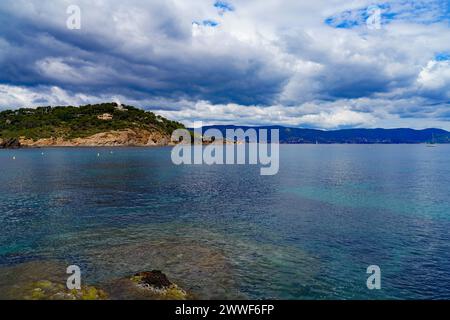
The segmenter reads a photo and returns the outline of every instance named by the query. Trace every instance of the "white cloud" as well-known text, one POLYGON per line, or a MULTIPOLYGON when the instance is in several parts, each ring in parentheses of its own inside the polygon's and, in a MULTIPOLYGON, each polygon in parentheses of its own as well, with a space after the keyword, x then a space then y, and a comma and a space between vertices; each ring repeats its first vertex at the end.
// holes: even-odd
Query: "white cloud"
POLYGON ((72 94, 60 88, 54 86, 50 87, 31 88, 6 85, 0 85, 0 109, 9 108, 32 107, 52 105, 52 106, 59 105, 81 105, 91 103, 102 102, 102 97, 98 97, 81 94, 72 94))
POLYGON ((353 111, 347 106, 341 106, 321 105, 309 103, 294 107, 287 108, 280 105, 266 107, 250 106, 242 106, 234 104, 220 105, 212 105, 205 101, 201 101, 194 104, 189 108, 171 111, 157 110, 157 112, 167 117, 176 119, 185 123, 190 126, 194 123, 189 119, 196 119, 208 125, 213 124, 234 124, 236 121, 236 115, 239 115, 239 123, 243 125, 268 125, 273 124, 289 126, 299 126, 314 127, 328 129, 343 127, 361 127, 359 126, 371 127, 375 124, 376 120, 374 116, 368 113, 353 111))
POLYGON ((312 114, 306 115, 300 118, 300 122, 312 126, 321 128, 330 129, 342 127, 372 127, 375 122, 374 116, 370 114, 353 111, 347 108, 336 110, 333 112, 322 112, 318 114, 312 114))
POLYGON ((418 77, 417 81, 420 89, 427 91, 437 92, 445 96, 450 99, 450 61, 435 61, 433 60, 428 63, 426 67, 423 68, 418 77))

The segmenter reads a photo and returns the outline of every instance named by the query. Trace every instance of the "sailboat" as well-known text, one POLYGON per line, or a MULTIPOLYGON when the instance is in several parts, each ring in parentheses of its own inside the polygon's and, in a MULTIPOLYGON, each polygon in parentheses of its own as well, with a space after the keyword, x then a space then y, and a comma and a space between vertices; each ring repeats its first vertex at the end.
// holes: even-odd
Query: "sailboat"
POLYGON ((427 143, 427 147, 436 147, 437 145, 436 141, 435 140, 434 133, 432 133, 432 138, 431 142, 427 143))

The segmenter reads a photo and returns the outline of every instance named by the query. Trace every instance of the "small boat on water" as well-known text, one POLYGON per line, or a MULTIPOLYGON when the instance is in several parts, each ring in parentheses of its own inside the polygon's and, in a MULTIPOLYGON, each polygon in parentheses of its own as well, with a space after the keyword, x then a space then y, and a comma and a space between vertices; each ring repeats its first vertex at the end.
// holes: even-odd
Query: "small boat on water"
POLYGON ((431 142, 429 142, 427 143, 427 147, 436 147, 437 145, 435 138, 434 133, 432 134, 432 138, 431 142))

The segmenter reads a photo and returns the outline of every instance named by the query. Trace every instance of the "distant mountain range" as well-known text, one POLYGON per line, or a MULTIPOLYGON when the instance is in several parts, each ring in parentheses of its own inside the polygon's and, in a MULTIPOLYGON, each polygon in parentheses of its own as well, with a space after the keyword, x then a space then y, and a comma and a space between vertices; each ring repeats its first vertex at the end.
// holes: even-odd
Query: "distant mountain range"
POLYGON ((279 129, 280 137, 280 143, 287 144, 346 144, 409 144, 432 143, 450 143, 450 132, 440 129, 431 129, 417 130, 405 128, 395 129, 347 129, 328 131, 309 129, 294 128, 279 126, 264 126, 254 127, 242 126, 215 125, 202 127, 204 131, 208 129, 213 128, 220 130, 225 138, 226 129, 241 129, 245 130, 250 129, 266 129, 279 129))

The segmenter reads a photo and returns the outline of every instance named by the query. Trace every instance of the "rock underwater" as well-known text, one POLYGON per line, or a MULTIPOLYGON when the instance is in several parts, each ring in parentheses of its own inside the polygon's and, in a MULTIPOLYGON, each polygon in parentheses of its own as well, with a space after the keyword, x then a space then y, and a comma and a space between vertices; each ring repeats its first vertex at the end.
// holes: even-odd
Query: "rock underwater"
POLYGON ((52 282, 47 280, 43 280, 32 283, 29 287, 24 297, 25 300, 106 300, 108 297, 106 293, 102 290, 96 288, 92 286, 82 286, 80 290, 73 289, 71 290, 67 289, 63 284, 57 283, 52 282))
POLYGON ((134 273, 133 271, 105 280, 98 280, 94 282, 82 282, 80 290, 69 290, 66 285, 67 276, 66 272, 66 262, 37 260, 9 266, 0 266, 0 300, 176 300, 197 299, 191 292, 183 289, 168 279, 166 275, 160 271, 156 271, 134 273))
MULTIPOLYGON (((62 283, 45 280, 40 280, 29 284, 25 287, 23 299, 28 300, 106 300, 111 298, 110 295, 103 290, 89 285, 82 286, 80 290, 73 289, 69 290, 62 283)), ((137 273, 130 278, 122 279, 122 281, 127 281, 136 290, 141 292, 143 298, 158 300, 184 300, 192 298, 188 293, 169 280, 165 274, 160 271, 154 270, 137 273)), ((130 289, 122 285, 122 289, 129 291, 130 289)))
MULTIPOLYGON (((129 291, 131 286, 135 290, 140 291, 143 298, 158 300, 184 300, 192 298, 188 293, 169 280, 165 274, 157 270, 138 273, 128 278, 121 280, 129 282, 129 286, 122 286, 122 289, 129 291)), ((85 285, 79 290, 74 289, 70 290, 64 285, 60 283, 47 280, 34 281, 25 287, 23 299, 28 300, 105 300, 110 299, 110 295, 103 290, 92 286, 85 285)))

